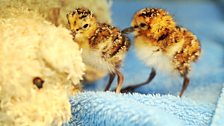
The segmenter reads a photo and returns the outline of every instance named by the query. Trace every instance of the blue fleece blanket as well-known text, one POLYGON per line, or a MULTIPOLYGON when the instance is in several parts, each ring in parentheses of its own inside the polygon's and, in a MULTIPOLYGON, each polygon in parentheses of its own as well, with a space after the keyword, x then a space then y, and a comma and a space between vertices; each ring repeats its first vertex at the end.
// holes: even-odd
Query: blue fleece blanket
POLYGON ((183 126, 187 125, 192 126, 206 126, 210 124, 215 111, 215 105, 209 104, 211 105, 199 104, 191 100, 183 98, 179 98, 171 95, 166 95, 162 96, 158 95, 153 95, 131 94, 117 94, 109 92, 85 92, 71 98, 72 110, 73 117, 71 120, 70 125, 74 125, 93 126, 93 125, 100 126, 166 126, 183 126))
MULTIPOLYGON (((109 77, 107 77, 92 84, 86 85, 85 89, 86 91, 71 98, 72 112, 73 117, 66 125, 95 126, 169 126, 224 126, 224 50, 224 21, 221 12, 216 4, 208 1, 190 2, 172 2, 150 1, 118 1, 114 0, 112 8, 113 18, 114 24, 122 29, 128 26, 134 12, 144 7, 158 7, 166 9, 173 15, 177 22, 179 24, 186 27, 196 34, 201 41, 202 49, 202 55, 199 61, 193 65, 192 71, 190 75, 191 80, 189 85, 182 98, 177 97, 182 85, 182 79, 177 77, 172 77, 159 71, 154 80, 148 85, 138 88, 134 94, 116 94, 112 92, 102 92, 109 77)), ((125 77, 124 87, 133 84, 141 82, 145 80, 150 72, 150 68, 147 67, 136 57, 133 46, 127 56, 122 70, 125 77)), ((116 87, 115 82, 112 89, 116 87)))

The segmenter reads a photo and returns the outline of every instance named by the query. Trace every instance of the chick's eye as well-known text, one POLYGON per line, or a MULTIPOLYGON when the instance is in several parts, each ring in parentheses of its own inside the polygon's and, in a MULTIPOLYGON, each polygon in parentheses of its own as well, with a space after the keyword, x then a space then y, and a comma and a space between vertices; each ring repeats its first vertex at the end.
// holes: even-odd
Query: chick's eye
POLYGON ((147 25, 144 23, 140 23, 140 27, 145 27, 147 25))
POLYGON ((37 88, 39 89, 43 88, 43 86, 44 80, 43 80, 39 77, 35 77, 33 80, 33 84, 36 85, 37 88))
POLYGON ((84 27, 82 28, 87 28, 88 26, 88 24, 86 24, 82 26, 84 27))

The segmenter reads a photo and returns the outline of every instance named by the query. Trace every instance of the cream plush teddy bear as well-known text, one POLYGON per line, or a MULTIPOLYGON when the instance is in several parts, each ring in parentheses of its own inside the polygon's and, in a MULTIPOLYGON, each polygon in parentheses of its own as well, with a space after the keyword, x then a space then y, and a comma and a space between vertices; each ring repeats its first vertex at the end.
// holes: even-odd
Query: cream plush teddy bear
POLYGON ((60 125, 65 121, 69 120, 71 116, 71 110, 68 97, 80 91, 80 86, 79 82, 82 78, 84 70, 84 65, 82 62, 81 51, 75 42, 73 41, 69 31, 65 28, 60 27, 56 27, 52 24, 48 22, 38 14, 28 9, 18 8, 14 9, 12 8, 8 10, 12 16, 5 18, 1 17, 0 20, 0 126, 39 126, 60 125))
MULTIPOLYGON (((112 22, 110 9, 112 4, 112 0, 0 0, 0 17, 10 17, 15 16, 7 12, 6 9, 10 7, 19 8, 26 6, 27 7, 31 10, 38 12, 45 20, 49 21, 57 26, 61 26, 65 27, 68 25, 67 22, 66 14, 68 14, 68 12, 72 11, 76 8, 80 7, 84 7, 90 9, 96 16, 98 21, 111 24, 112 22)), ((84 77, 85 81, 94 81, 100 79, 106 75, 107 74, 103 72, 98 70, 90 66, 86 66, 85 74, 84 77)))
MULTIPOLYGON (((7 18, 15 16, 14 13, 10 13, 5 9, 10 8, 19 8, 26 7, 30 10, 35 11, 42 17, 46 20, 57 26, 61 26, 66 27, 68 26, 67 21, 66 14, 68 14, 68 12, 73 11, 75 8, 82 7, 90 9, 96 16, 98 20, 98 21, 111 24, 112 22, 110 9, 112 5, 112 0, 87 0, 89 1, 83 0, 9 0, 0 0, 0 17, 7 18)), ((85 81, 93 81, 98 80, 107 75, 107 73, 97 70, 95 68, 86 65, 86 68, 84 77, 85 81)))
POLYGON ((67 23, 66 14, 74 9, 78 7, 87 7, 94 12, 101 22, 111 23, 111 15, 110 10, 111 4, 111 0, 90 0, 86 1, 76 0, 56 0, 52 1, 48 0, 1 0, 0 5, 0 87, 0 126, 41 126, 60 125, 71 118, 71 110, 69 102, 69 96, 74 95, 82 89, 79 83, 85 71, 85 78, 88 80, 95 80, 100 78, 106 74, 102 73, 92 68, 87 67, 82 63, 81 52, 78 46, 73 40, 69 30, 66 29, 67 23))

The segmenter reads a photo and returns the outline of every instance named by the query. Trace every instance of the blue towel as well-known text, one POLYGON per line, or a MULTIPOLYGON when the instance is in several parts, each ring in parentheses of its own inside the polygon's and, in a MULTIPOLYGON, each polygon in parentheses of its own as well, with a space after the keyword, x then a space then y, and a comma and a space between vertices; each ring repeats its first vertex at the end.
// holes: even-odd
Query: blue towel
POLYGON ((117 94, 110 92, 85 92, 71 98, 72 110, 72 118, 68 125, 97 126, 159 126, 186 126, 206 126, 210 124, 215 110, 215 105, 209 104, 211 105, 198 104, 189 99, 181 98, 170 95, 165 95, 161 96, 159 95, 155 95, 131 94, 117 94))
POLYGON ((211 126, 223 126, 224 124, 224 84, 223 87, 222 92, 218 101, 218 102, 215 112, 212 122, 211 126))
MULTIPOLYGON (((224 50, 224 21, 221 12, 216 4, 208 1, 188 2, 187 3, 174 1, 170 2, 156 1, 152 0, 148 1, 140 1, 114 0, 112 8, 112 17, 115 25, 122 29, 129 26, 131 18, 136 11, 144 7, 158 7, 166 9, 173 15, 178 24, 186 27, 196 34, 201 42, 202 48, 202 55, 198 62, 194 64, 190 76, 190 83, 182 98, 177 97, 182 85, 182 78, 178 77, 171 77, 161 71, 157 71, 157 75, 153 81, 148 85, 138 88, 134 94, 116 94, 112 92, 100 92, 103 90, 108 79, 107 77, 92 84, 84 86, 86 91, 75 96, 70 99, 72 107, 72 119, 63 125, 98 126, 180 126, 224 126, 224 50)), ((124 87, 126 86, 144 81, 148 76, 150 72, 150 68, 146 67, 136 56, 133 46, 132 46, 125 60, 122 70, 125 78, 124 87)), ((115 82, 112 88, 116 87, 115 82)))

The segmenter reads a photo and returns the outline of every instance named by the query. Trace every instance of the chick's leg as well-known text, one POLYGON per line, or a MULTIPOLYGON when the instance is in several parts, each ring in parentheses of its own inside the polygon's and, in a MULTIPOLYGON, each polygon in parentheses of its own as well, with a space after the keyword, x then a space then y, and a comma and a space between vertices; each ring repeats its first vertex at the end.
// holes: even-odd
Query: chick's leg
POLYGON ((188 86, 190 81, 190 80, 185 74, 184 79, 181 91, 180 90, 179 96, 181 97, 188 86))
POLYGON ((122 93, 132 92, 137 88, 141 86, 145 85, 151 82, 156 75, 156 72, 154 68, 152 68, 151 73, 149 75, 148 79, 146 81, 139 84, 134 85, 130 86, 127 87, 121 90, 122 93))
POLYGON ((110 73, 109 76, 109 80, 106 87, 104 91, 108 91, 109 90, 114 79, 115 78, 115 74, 114 73, 110 73))
POLYGON ((123 86, 124 77, 122 73, 118 70, 116 70, 116 74, 118 77, 117 81, 118 83, 117 84, 116 93, 120 93, 121 92, 122 84, 123 86))

